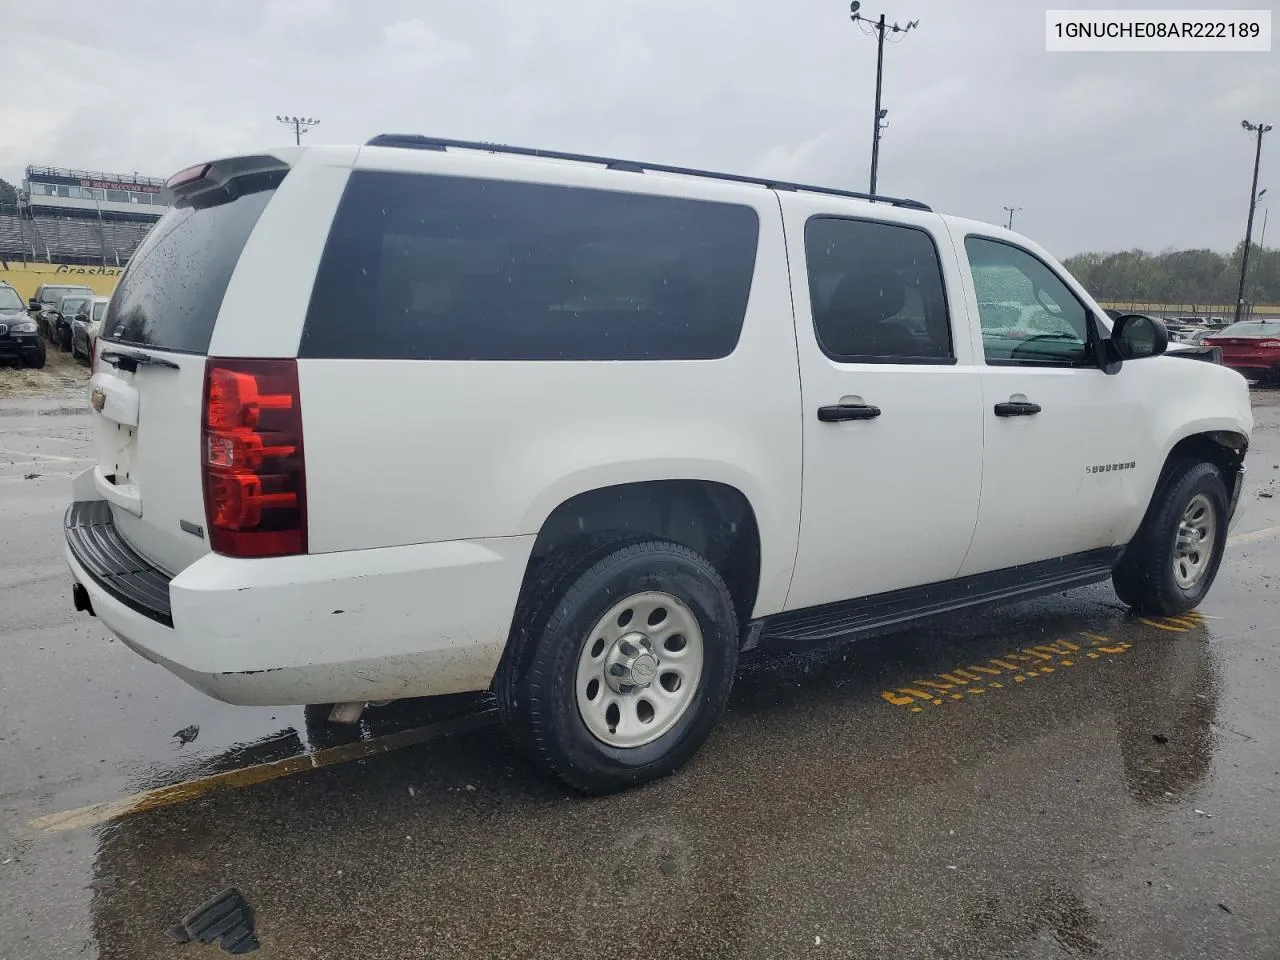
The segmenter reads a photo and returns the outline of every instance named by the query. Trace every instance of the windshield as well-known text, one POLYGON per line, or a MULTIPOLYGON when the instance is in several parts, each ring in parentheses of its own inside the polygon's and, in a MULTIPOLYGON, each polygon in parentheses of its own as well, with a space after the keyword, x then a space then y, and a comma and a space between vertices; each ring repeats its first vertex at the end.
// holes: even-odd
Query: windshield
POLYGON ((82 304, 89 298, 85 297, 66 297, 61 300, 58 307, 58 311, 65 315, 70 315, 77 311, 82 304))
POLYGON ((25 305, 14 289, 10 287, 0 287, 0 310, 21 310, 25 309, 25 305))
POLYGON ((1247 321, 1230 325, 1213 336, 1224 337, 1237 336, 1241 337, 1256 336, 1273 336, 1280 335, 1280 320, 1275 321, 1247 321))
POLYGON ((73 286, 46 287, 41 298, 41 302, 45 304, 53 305, 57 304, 60 300, 68 294, 74 291, 83 291, 88 292, 88 288, 73 286))

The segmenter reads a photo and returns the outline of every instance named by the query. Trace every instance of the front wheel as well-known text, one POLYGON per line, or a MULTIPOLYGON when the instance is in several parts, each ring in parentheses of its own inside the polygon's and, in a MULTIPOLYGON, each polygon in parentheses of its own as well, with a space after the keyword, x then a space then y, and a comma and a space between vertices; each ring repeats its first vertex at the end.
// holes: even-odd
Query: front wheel
POLYGON ((1187 462, 1173 467, 1161 483, 1146 518, 1112 574, 1118 597, 1137 612, 1173 617, 1195 608, 1207 594, 1218 572, 1226 541, 1228 518, 1228 493, 1219 467, 1205 462, 1187 462))
POLYGON ((707 738, 726 707, 737 661, 738 629, 733 599, 719 574, 706 558, 685 547, 665 541, 603 544, 587 551, 577 564, 547 564, 555 582, 543 582, 531 593, 540 600, 521 611, 498 685, 498 702, 505 723, 533 760, 564 783, 586 794, 608 794, 664 776, 684 764, 707 738))

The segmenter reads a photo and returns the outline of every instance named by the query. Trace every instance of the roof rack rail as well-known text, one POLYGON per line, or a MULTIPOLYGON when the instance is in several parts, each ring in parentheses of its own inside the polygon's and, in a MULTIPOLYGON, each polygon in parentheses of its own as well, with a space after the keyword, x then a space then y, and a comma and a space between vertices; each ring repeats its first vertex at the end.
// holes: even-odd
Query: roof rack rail
POLYGON ((640 173, 647 171, 713 179, 738 183, 754 184, 776 190, 819 193, 890 204, 894 206, 930 212, 931 208, 925 204, 915 200, 749 176, 613 158, 484 142, 448 139, 409 134, 381 134, 370 139, 365 145, 441 151, 453 148, 529 157, 573 161, 602 165, 609 169, 640 173))

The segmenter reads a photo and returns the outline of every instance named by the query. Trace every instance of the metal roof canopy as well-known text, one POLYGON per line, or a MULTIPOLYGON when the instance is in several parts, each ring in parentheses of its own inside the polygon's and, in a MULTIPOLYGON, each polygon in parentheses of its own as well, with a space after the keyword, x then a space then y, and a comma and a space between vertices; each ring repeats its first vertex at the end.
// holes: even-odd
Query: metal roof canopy
POLYGON ((776 190, 818 193, 890 204, 894 206, 931 212, 931 208, 925 204, 914 200, 762 178, 667 165, 501 144, 440 138, 409 134, 381 134, 368 141, 366 145, 373 146, 443 151, 452 148, 518 156, 571 161, 601 165, 609 169, 640 173, 648 171, 757 185, 776 190))

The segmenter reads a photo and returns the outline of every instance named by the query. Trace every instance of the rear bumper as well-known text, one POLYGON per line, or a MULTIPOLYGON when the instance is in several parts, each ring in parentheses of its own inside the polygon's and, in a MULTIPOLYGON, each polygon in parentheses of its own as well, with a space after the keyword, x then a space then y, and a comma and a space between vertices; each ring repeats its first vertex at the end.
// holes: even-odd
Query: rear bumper
POLYGON ((213 697, 237 704, 272 705, 379 700, 475 691, 488 688, 503 651, 533 537, 449 542, 305 556, 240 560, 209 553, 170 579, 130 548, 110 521, 109 507, 80 503, 68 510, 66 558, 74 579, 86 592, 94 614, 129 647, 213 697), (155 596, 161 582, 167 597, 155 596))
POLYGON ((1222 364, 1249 377, 1256 377, 1280 372, 1280 357, 1275 356, 1278 351, 1270 351, 1266 354, 1234 355, 1224 354, 1222 364))

